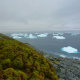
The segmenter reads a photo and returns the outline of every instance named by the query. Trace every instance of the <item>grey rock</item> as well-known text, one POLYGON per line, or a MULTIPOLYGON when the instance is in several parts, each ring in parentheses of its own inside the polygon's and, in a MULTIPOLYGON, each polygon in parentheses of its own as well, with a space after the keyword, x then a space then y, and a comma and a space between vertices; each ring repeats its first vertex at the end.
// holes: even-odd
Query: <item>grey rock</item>
POLYGON ((29 44, 27 45, 32 48, 38 52, 38 53, 43 55, 45 58, 49 60, 55 69, 58 77, 59 77, 59 80, 80 80, 80 60, 76 59, 66 58, 58 57, 50 55, 47 53, 37 49, 33 46, 29 44), (53 62, 54 61, 56 62, 53 62))

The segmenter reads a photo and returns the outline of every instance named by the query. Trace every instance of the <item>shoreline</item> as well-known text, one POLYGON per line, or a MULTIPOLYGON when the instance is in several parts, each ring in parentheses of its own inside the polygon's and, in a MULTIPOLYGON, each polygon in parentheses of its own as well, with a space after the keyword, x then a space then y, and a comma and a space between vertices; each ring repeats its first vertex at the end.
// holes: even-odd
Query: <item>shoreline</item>
POLYGON ((52 55, 47 52, 40 50, 36 48, 32 45, 28 43, 24 43, 26 44, 30 47, 37 51, 39 53, 43 55, 49 55, 55 57, 61 58, 65 58, 77 60, 80 60, 80 58, 78 57, 67 57, 64 55, 57 55, 54 53, 52 54, 54 55, 52 55))
POLYGON ((35 47, 28 43, 24 43, 35 50, 40 54, 42 54, 45 58, 49 60, 55 69, 58 77, 59 77, 59 80, 79 80, 80 78, 80 60, 76 59, 69 58, 65 57, 58 57, 51 55, 48 54, 48 53, 35 48, 35 47))

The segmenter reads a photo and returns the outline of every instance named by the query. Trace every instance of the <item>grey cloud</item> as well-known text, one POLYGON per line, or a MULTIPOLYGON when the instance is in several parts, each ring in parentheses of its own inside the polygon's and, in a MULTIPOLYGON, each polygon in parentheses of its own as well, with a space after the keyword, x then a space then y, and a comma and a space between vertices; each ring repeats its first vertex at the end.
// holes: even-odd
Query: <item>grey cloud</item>
POLYGON ((57 29, 57 30, 61 29, 59 30, 68 29, 80 29, 80 9, 79 9, 80 7, 79 2, 80 4, 80 0, 22 0, 24 1, 20 0, 1 0, 0 3, 0 31, 9 31, 7 30, 12 31, 22 31, 20 30, 27 31, 38 31, 45 30, 49 30, 53 29, 51 30, 57 29))

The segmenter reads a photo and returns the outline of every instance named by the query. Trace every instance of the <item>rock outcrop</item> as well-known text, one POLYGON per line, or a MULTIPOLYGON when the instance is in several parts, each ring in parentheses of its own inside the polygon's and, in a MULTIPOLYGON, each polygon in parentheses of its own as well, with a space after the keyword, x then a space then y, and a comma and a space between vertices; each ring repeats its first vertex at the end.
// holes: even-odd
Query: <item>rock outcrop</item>
POLYGON ((57 73, 57 75, 59 78, 59 80, 80 80, 80 60, 76 59, 67 58, 57 57, 50 55, 47 53, 37 49, 33 46, 29 44, 27 44, 28 46, 33 48, 34 49, 39 53, 43 55, 45 58, 49 60, 54 67, 57 73))

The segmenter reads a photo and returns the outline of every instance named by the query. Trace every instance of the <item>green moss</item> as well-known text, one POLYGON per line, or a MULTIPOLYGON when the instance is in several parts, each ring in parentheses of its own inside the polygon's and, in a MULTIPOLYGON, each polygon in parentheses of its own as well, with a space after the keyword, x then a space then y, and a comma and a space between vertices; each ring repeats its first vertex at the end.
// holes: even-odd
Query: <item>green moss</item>
POLYGON ((42 75, 40 75, 38 71, 32 71, 34 72, 30 75, 32 75, 31 80, 44 80, 44 76, 43 78, 42 75))
POLYGON ((5 59, 4 61, 3 59, 1 63, 3 67, 5 70, 7 67, 11 67, 11 60, 9 59, 5 59))
POLYGON ((3 77, 4 75, 4 79, 11 80, 9 79, 15 80, 13 79, 18 79, 27 80, 28 76, 23 72, 19 70, 14 70, 13 68, 9 68, 3 71, 4 72, 3 77))
POLYGON ((10 77, 5 80, 14 80, 12 79, 14 78, 10 77))
POLYGON ((58 63, 60 61, 51 61, 54 63, 58 63))
POLYGON ((19 68, 17 69, 22 68, 23 68, 23 62, 21 58, 17 57, 12 63, 14 67, 15 68, 19 68))
POLYGON ((21 79, 23 80, 27 80, 28 77, 29 79, 28 75, 27 75, 23 72, 19 70, 17 71, 20 76, 21 79))
POLYGON ((3 68, 1 64, 0 66, 0 70, 3 70, 3 68))
POLYGON ((51 64, 50 61, 45 58, 44 57, 44 56, 38 53, 33 49, 31 48, 27 45, 23 43, 9 37, 2 34, 0 34, 1 38, 0 36, 0 79, 15 80, 27 80, 27 79, 31 80, 29 79, 34 80, 42 80, 46 79, 48 80, 50 79, 55 80, 59 80, 57 76, 54 68, 51 64))

